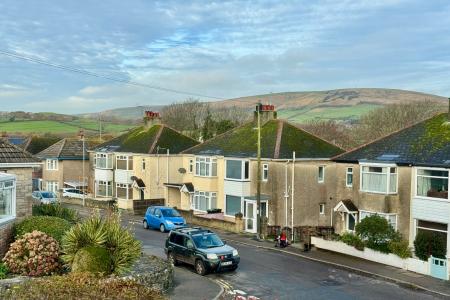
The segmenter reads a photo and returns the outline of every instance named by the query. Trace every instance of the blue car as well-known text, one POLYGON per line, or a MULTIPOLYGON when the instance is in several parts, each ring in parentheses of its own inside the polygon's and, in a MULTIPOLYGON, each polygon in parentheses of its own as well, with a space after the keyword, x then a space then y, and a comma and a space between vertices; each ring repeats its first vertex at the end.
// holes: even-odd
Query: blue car
POLYGON ((143 228, 147 229, 151 228, 158 229, 162 232, 169 231, 173 229, 184 227, 187 225, 185 220, 176 209, 170 207, 160 206, 150 206, 147 210, 143 220, 143 228))

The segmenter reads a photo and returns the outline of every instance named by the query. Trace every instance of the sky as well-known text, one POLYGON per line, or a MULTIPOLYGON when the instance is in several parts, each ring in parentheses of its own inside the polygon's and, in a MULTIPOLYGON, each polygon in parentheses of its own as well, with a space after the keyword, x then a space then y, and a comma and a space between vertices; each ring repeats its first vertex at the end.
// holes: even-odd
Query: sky
MULTIPOLYGON (((91 1, 1 0, 0 5, 0 50, 128 81, 212 97, 193 97, 205 101, 279 92, 323 90, 342 88, 375 87, 411 90, 446 96, 450 96, 450 1, 397 0, 337 1, 137 1, 91 1)), ((50 111, 70 114, 100 111, 119 107, 141 105, 161 105, 184 100, 192 96, 111 81, 37 64, 0 54, 0 111, 50 111)))

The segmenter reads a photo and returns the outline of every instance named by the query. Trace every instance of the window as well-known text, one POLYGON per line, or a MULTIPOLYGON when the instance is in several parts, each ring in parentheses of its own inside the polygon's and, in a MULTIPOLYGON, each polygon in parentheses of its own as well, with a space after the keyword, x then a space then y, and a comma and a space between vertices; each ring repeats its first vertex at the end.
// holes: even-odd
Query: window
POLYGON ((116 183, 116 194, 117 198, 124 199, 132 199, 132 195, 133 191, 131 185, 129 184, 116 183))
POLYGON ((325 213, 325 205, 326 204, 323 203, 319 204, 319 213, 320 215, 324 215, 325 213))
POLYGON ((348 187, 352 187, 353 185, 353 168, 350 167, 346 169, 346 186, 348 187))
POLYGON ((323 166, 319 166, 318 171, 318 181, 319 183, 323 183, 324 181, 324 177, 325 167, 323 166))
POLYGON ((426 169, 417 169, 417 196, 429 197, 434 198, 448 199, 448 191, 449 175, 449 171, 444 170, 426 169))
POLYGON ((249 161, 247 160, 238 160, 228 159, 230 160, 226 160, 226 177, 227 179, 240 180, 245 180, 249 179, 249 161))
POLYGON ((15 184, 14 180, 6 180, 8 181, 4 181, 0 182, 0 222, 3 220, 11 218, 15 216, 15 184))
POLYGON ((217 193, 213 192, 212 192, 195 191, 194 195, 193 208, 195 210, 203 211, 207 211, 209 209, 217 208, 217 193))
POLYGON ((46 160, 47 170, 58 170, 58 160, 54 159, 48 159, 46 160))
POLYGON ((371 166, 362 166, 361 171, 361 191, 368 192, 389 194, 393 194, 397 193, 397 167, 371 166))
POLYGON ((56 193, 58 190, 58 182, 56 181, 47 181, 46 185, 46 189, 47 191, 56 193))
POLYGON ((145 159, 142 159, 142 163, 141 166, 142 170, 145 170, 146 168, 146 163, 145 159))
POLYGON ((234 216, 236 215, 234 214, 241 212, 241 197, 238 196, 226 195, 225 200, 225 215, 234 216))
POLYGON ((196 160, 196 171, 195 175, 208 177, 217 176, 217 160, 216 158, 204 157, 197 157, 196 160))
POLYGON ((133 156, 119 155, 116 158, 116 167, 117 169, 126 170, 133 170, 133 156))
POLYGON ((193 159, 190 159, 189 162, 189 173, 193 173, 194 166, 194 162, 193 159))
POLYGON ((113 165, 112 154, 100 153, 96 153, 95 156, 95 166, 96 168, 105 169, 112 169, 113 167, 113 165))
POLYGON ((360 221, 367 217, 374 215, 378 215, 384 218, 388 221, 389 225, 391 225, 394 230, 397 230, 397 214, 388 213, 384 213, 372 212, 360 210, 360 221))
POLYGON ((112 195, 112 182, 110 181, 96 181, 96 195, 106 197, 111 197, 112 195))
POLYGON ((267 164, 263 164, 262 167, 263 171, 262 169, 262 179, 263 181, 267 181, 268 179, 268 175, 269 165, 267 164))
POLYGON ((346 227, 347 231, 354 231, 355 229, 356 223, 356 219, 354 214, 349 213, 347 214, 346 215, 346 227))
POLYGON ((442 237, 444 241, 444 245, 447 245, 447 239, 448 225, 447 224, 432 222, 421 220, 417 220, 416 227, 416 234, 421 231, 431 231, 438 235, 442 236, 442 237))

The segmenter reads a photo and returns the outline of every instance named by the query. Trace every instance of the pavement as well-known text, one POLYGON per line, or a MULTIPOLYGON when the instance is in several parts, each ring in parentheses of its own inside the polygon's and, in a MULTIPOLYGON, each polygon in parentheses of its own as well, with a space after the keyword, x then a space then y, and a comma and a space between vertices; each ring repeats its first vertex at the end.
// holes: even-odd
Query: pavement
MULTIPOLYGON (((427 299, 450 298, 450 283, 445 281, 384 265, 341 254, 319 250, 305 252, 293 245, 283 249, 275 248, 273 242, 254 240, 251 235, 238 234, 212 229, 232 246, 239 250, 241 258, 241 263, 237 272, 216 273, 203 277, 198 276, 190 266, 176 267, 176 287, 168 297, 175 299, 211 299, 218 298, 220 293, 222 299, 230 299, 236 295, 255 296, 264 299, 383 299, 427 299)), ((122 217, 124 221, 135 225, 135 235, 143 242, 144 250, 152 254, 164 257, 163 248, 166 235, 154 230, 144 230, 141 225, 142 217, 123 213, 122 217)), ((80 208, 86 213, 88 209, 80 208)))

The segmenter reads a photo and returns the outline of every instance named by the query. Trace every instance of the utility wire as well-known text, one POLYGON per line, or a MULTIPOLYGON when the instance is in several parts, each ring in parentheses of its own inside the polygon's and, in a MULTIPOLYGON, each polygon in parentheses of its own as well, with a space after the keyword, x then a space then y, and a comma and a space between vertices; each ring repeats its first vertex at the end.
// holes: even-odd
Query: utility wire
POLYGON ((67 71, 81 74, 95 77, 109 80, 126 84, 136 86, 158 90, 168 92, 192 96, 223 100, 224 98, 201 94, 192 92, 173 89, 147 84, 135 82, 130 80, 117 78, 108 76, 77 68, 54 63, 49 62, 44 60, 23 55, 16 53, 3 50, 0 50, 0 54, 11 57, 51 67, 56 68, 67 71))

